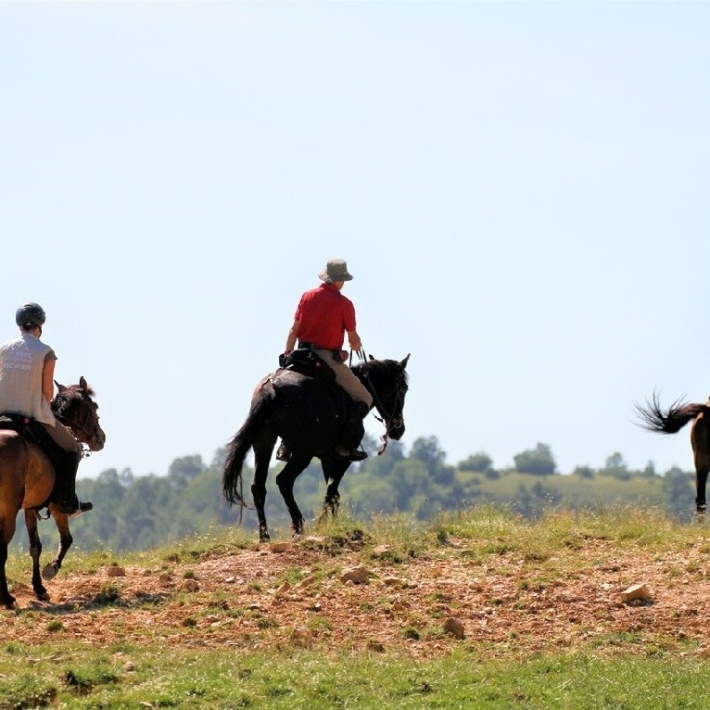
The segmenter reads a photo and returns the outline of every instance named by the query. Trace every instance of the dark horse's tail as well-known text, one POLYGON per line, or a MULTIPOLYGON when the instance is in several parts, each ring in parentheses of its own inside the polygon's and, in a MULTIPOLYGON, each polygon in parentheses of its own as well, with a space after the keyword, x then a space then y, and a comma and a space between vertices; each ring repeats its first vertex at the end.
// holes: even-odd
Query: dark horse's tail
POLYGON ((262 393, 252 405, 246 420, 228 446, 226 459, 223 471, 222 482, 223 495, 230 505, 238 504, 245 507, 241 474, 245 459, 256 437, 264 425, 269 414, 269 399, 262 393))
POLYGON ((664 412, 660 404, 658 397, 655 393, 645 407, 636 404, 635 408, 638 416, 641 421, 640 425, 649 431, 658 433, 675 434, 689 422, 693 420, 701 413, 710 411, 710 405, 697 403, 685 403, 681 400, 677 400, 664 412))

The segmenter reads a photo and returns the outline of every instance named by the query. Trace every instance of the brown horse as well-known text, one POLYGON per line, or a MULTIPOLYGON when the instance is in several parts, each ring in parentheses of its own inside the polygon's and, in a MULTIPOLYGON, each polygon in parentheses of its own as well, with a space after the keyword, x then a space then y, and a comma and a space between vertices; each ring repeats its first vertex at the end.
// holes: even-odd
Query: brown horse
MULTIPOLYGON (((0 604, 12 609, 15 601, 8 588, 5 568, 8 554, 8 546, 15 533, 17 516, 20 509, 24 509, 30 545, 30 554, 33 562, 32 585, 36 596, 43 601, 50 597, 42 583, 42 575, 46 579, 52 579, 61 567, 62 561, 73 541, 69 529, 68 516, 59 512, 51 498, 55 483, 55 471, 49 458, 39 446, 29 442, 14 430, 0 430, 0 604), (42 547, 37 528, 40 510, 46 506, 55 521, 60 535, 60 541, 57 556, 40 574, 39 563, 42 547)), ((92 451, 100 451, 105 443, 105 435, 99 424, 98 406, 92 399, 93 392, 82 376, 79 384, 66 387, 55 382, 58 392, 51 405, 55 417, 70 429, 76 438, 92 451)))
POLYGON ((689 422, 693 421, 690 434, 696 472, 696 509, 699 514, 704 514, 706 507, 706 486, 708 475, 710 471, 710 400, 706 403, 686 403, 681 400, 676 400, 665 412, 661 407, 658 397, 655 392, 650 401, 645 406, 635 405, 636 410, 641 420, 641 426, 651 432, 667 434, 675 434, 689 422))

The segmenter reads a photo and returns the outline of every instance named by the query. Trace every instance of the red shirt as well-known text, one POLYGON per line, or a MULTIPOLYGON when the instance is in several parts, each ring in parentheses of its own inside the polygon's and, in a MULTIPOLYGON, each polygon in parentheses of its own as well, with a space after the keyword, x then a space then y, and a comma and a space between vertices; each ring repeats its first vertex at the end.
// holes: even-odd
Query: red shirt
POLYGON ((353 303, 331 284, 324 283, 318 287, 308 291, 303 294, 296 309, 295 318, 299 323, 298 332, 298 340, 312 344, 319 349, 340 350, 344 344, 344 332, 355 330, 356 326, 355 311, 353 303))

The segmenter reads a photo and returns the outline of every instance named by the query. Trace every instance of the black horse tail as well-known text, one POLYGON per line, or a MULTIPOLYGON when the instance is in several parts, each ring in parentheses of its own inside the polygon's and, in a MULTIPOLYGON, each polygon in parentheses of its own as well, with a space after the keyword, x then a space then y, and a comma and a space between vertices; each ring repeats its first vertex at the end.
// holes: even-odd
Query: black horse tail
POLYGON ((664 412, 660 404, 658 396, 654 393, 650 402, 647 402, 645 407, 637 405, 635 407, 637 414, 641 421, 640 426, 649 431, 658 433, 675 434, 689 422, 693 420, 701 413, 710 412, 710 405, 697 403, 685 403, 681 399, 677 400, 664 412))
POLYGON ((224 497, 230 505, 238 504, 244 507, 246 505, 243 496, 242 470, 245 459, 256 437, 264 425, 269 414, 268 399, 262 394, 252 405, 246 420, 227 447, 227 456, 224 466, 222 480, 222 489, 224 497))

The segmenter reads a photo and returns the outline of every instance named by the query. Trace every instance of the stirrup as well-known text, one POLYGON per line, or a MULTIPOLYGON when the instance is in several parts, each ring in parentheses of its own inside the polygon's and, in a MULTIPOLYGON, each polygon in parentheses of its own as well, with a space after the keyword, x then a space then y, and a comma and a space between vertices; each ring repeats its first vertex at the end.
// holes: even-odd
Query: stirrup
POLYGON ((340 446, 335 449, 336 454, 339 458, 346 459, 352 461, 361 461, 367 458, 368 454, 363 450, 351 450, 346 447, 340 446))
POLYGON ((75 503, 70 503, 66 502, 57 504, 58 508, 61 513, 69 516, 70 517, 75 517, 85 512, 87 512, 93 509, 93 504, 90 502, 81 502, 75 495, 75 503))

